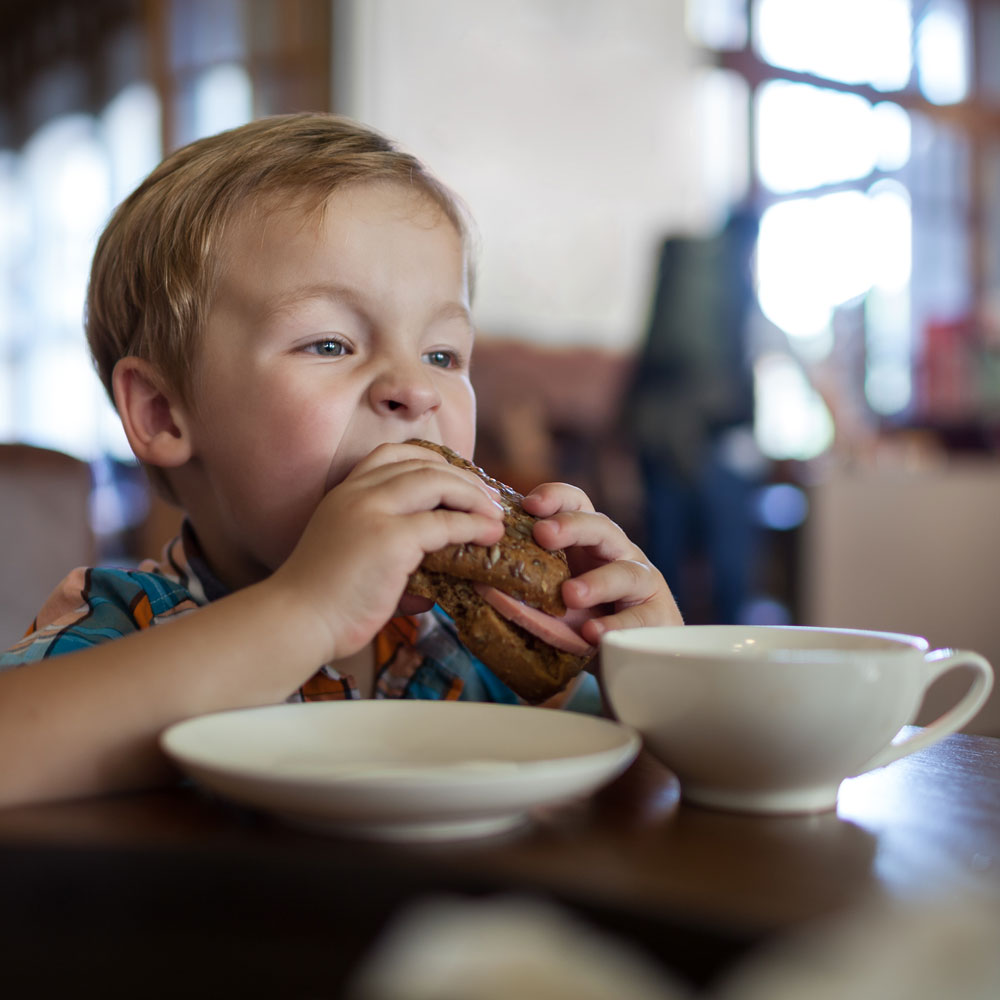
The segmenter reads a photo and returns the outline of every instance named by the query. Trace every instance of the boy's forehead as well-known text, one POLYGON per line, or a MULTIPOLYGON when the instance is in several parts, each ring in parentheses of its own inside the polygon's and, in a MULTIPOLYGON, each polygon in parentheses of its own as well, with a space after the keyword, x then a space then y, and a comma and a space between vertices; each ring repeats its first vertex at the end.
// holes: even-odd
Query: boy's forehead
POLYGON ((429 193, 394 180, 370 180, 340 185, 332 190, 294 189, 263 192, 234 210, 222 231, 217 246, 222 278, 237 257, 266 251, 271 240, 303 237, 320 240, 329 224, 336 225, 339 219, 375 204, 390 216, 409 221, 429 230, 443 223, 451 227, 458 238, 465 270, 471 266, 469 241, 467 235, 429 193))
POLYGON ((444 221, 451 224, 460 237, 464 235, 441 205, 426 191, 391 179, 359 181, 340 185, 331 190, 297 189, 264 192, 236 212, 236 225, 265 226, 270 219, 300 225, 304 231, 317 230, 322 223, 339 214, 351 212, 359 207, 374 204, 386 212, 398 212, 399 216, 431 225, 444 221))
POLYGON ((216 295, 231 287, 231 278, 244 287, 247 268, 266 280, 254 290, 270 300, 272 292, 286 281, 277 280, 279 272, 295 286, 300 278, 308 282, 308 277, 291 266, 296 255, 291 244, 314 244, 322 260, 329 261, 331 257, 321 248, 341 244, 346 248, 352 247, 357 230, 349 228, 359 220, 364 229, 370 222, 375 232, 386 222, 404 221, 430 233, 444 225, 454 234, 456 259, 465 288, 464 297, 469 295, 469 254, 466 236, 438 203, 427 193, 398 182, 366 182, 340 186, 332 191, 290 191, 269 192, 233 212, 217 246, 219 267, 216 295), (338 231, 342 222, 347 229, 338 231))

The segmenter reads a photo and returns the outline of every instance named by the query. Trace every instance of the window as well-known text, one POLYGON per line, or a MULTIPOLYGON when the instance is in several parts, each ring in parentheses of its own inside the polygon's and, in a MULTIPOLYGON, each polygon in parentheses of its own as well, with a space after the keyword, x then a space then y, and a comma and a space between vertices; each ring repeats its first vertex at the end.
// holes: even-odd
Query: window
POLYGON ((2 212, 13 221, 0 250, 0 293, 5 305, 0 340, 2 378, 8 389, 0 416, 2 437, 63 450, 91 461, 103 453, 126 458, 130 451, 90 360, 81 326, 90 262, 97 236, 107 218, 118 191, 133 184, 159 157, 159 133, 156 127, 155 99, 149 87, 139 84, 124 89, 101 115, 69 113, 56 116, 36 131, 19 152, 8 150, 2 155, 2 212))
POLYGON ((37 5, 19 4, 0 8, 0 77, 4 82, 4 115, 0 117, 0 399, 0 440, 22 441, 65 451, 90 462, 94 475, 91 514, 103 555, 114 556, 121 532, 143 518, 147 499, 118 419, 93 368, 82 329, 85 292, 94 245, 112 210, 159 163, 165 149, 249 120, 255 114, 329 106, 329 0, 92 0, 48 0, 37 5))
MULTIPOLYGON (((96 241, 112 210, 162 158, 163 150, 250 120, 254 113, 327 107, 329 99, 329 3, 325 0, 154 0, 144 5, 142 18, 131 11, 140 5, 110 2, 83 6, 68 1, 39 9, 34 30, 26 30, 27 7, 15 22, 28 35, 58 35, 60 18, 73 27, 76 49, 40 48, 59 52, 59 60, 24 69, 19 92, 8 97, 8 109, 48 109, 18 144, 0 139, 0 359, 0 439, 23 441, 59 449, 92 461, 104 456, 132 460, 119 422, 93 369, 83 334, 83 311, 90 263, 96 241)), ((0 47, 4 70, 20 72, 31 47, 10 36, 11 51, 0 47)))
POLYGON ((761 59, 772 66, 850 84, 867 84, 879 90, 899 90, 906 86, 912 67, 910 0, 808 0, 759 0, 755 5, 755 47, 761 59))
MULTIPOLYGON (((1000 107, 996 72, 974 66, 972 37, 1000 40, 1000 5, 957 0, 719 0, 690 0, 688 23, 695 38, 711 52, 718 70, 739 75, 747 85, 749 195, 762 214, 758 254, 758 296, 763 313, 786 334, 794 350, 810 361, 826 359, 838 372, 847 389, 863 399, 873 420, 898 424, 980 424, 1000 410, 1000 386, 982 373, 998 370, 1000 277, 996 198, 990 196, 1000 160, 991 128, 1000 107), (863 331, 860 346, 837 336, 843 326, 863 331)), ((807 424, 803 397, 794 405, 788 392, 787 425, 807 424)), ((763 392, 781 392, 779 384, 772 359, 760 375, 763 392)), ((772 428, 783 410, 768 400, 772 428)))

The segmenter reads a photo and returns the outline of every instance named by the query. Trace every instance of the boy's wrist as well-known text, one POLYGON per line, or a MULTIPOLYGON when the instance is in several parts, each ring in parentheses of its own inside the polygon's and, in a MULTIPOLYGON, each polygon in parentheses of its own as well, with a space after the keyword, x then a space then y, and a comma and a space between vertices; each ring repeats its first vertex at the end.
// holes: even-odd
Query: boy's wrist
POLYGON ((296 658, 308 659, 316 668, 338 658, 340 643, 325 614, 315 606, 311 593, 289 585, 281 571, 252 586, 266 602, 268 608, 260 610, 261 620, 268 623, 273 627, 281 627, 287 634, 294 649, 296 658), (274 626, 278 621, 281 626, 274 626))

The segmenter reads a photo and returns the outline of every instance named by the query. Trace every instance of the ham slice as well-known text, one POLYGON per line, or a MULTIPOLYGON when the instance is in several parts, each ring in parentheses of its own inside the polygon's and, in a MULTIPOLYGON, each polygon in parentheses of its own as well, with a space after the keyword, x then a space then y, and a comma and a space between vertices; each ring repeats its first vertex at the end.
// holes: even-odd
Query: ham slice
POLYGON ((590 656, 594 651, 594 647, 584 640, 579 631, 585 621, 594 616, 593 612, 571 608, 562 619, 555 617, 529 606, 487 584, 474 583, 475 591, 502 616, 554 647, 578 656, 590 656))

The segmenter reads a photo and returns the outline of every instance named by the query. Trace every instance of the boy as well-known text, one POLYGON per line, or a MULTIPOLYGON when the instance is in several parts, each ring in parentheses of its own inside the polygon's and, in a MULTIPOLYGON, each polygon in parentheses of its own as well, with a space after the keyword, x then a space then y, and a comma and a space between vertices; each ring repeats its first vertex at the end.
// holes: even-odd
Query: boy
MULTIPOLYGON (((87 334, 100 374, 115 403, 133 451, 161 490, 187 515, 182 536, 168 546, 161 564, 145 563, 137 571, 77 570, 55 591, 27 637, 0 658, 0 666, 31 665, 0 672, 0 803, 96 794, 150 785, 171 775, 155 741, 165 726, 195 714, 310 697, 458 697, 514 701, 511 694, 461 648, 446 624, 403 588, 425 553, 451 543, 494 544, 503 532, 499 505, 483 482, 406 439, 426 438, 472 456, 476 407, 468 370, 473 343, 469 235, 458 201, 416 161, 377 133, 340 117, 307 114, 263 119, 175 152, 119 207, 97 246, 88 296, 87 334)), ((586 496, 566 484, 546 484, 531 492, 524 507, 541 518, 535 537, 542 546, 568 548, 575 577, 563 585, 567 605, 592 611, 582 634, 594 643, 605 629, 681 622, 664 580, 615 524, 595 513, 586 496)))

